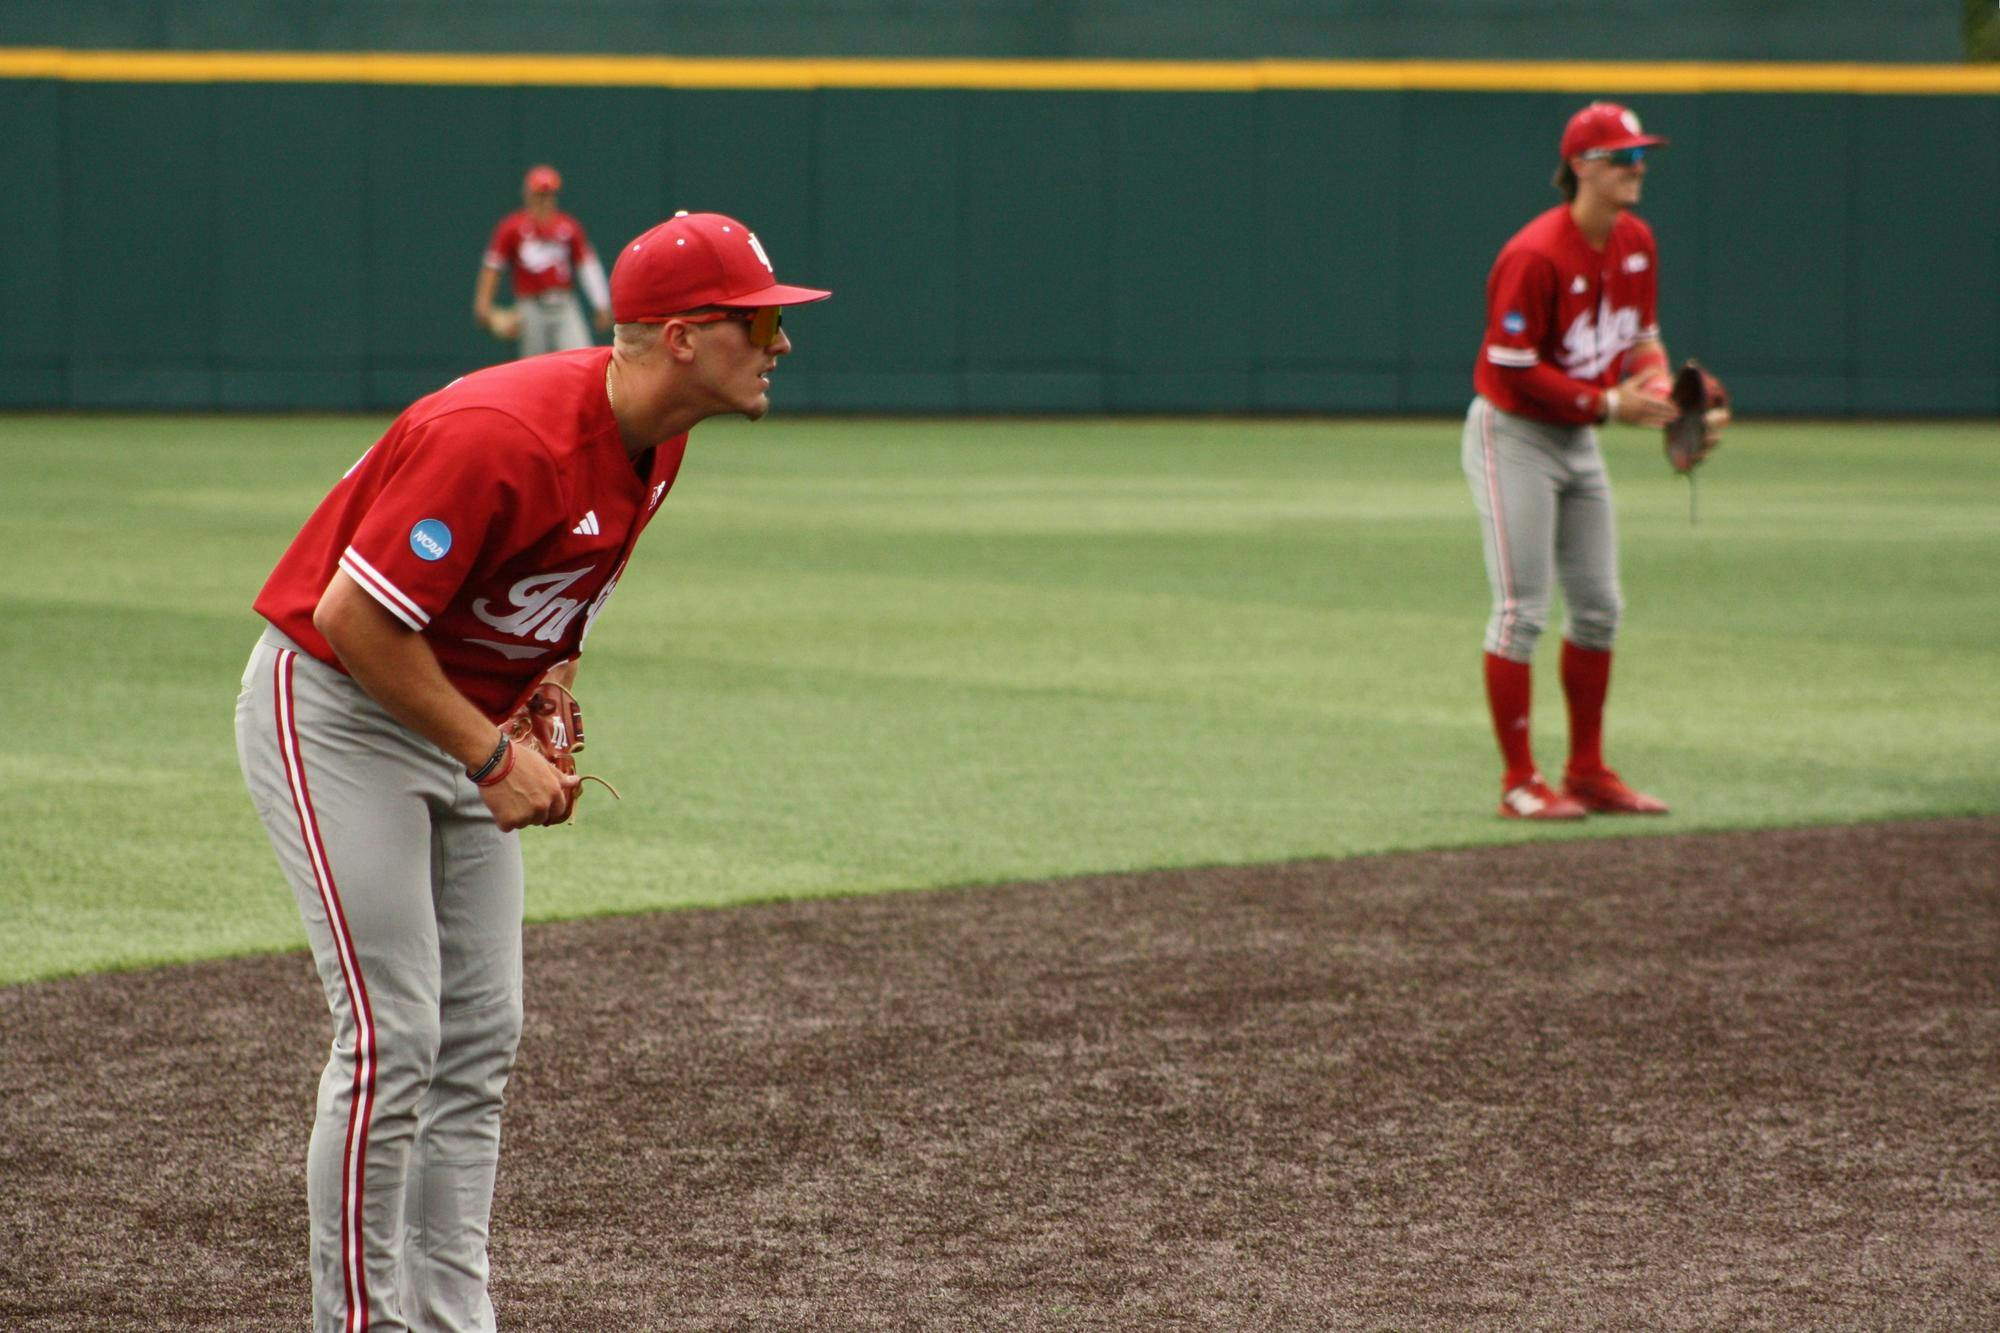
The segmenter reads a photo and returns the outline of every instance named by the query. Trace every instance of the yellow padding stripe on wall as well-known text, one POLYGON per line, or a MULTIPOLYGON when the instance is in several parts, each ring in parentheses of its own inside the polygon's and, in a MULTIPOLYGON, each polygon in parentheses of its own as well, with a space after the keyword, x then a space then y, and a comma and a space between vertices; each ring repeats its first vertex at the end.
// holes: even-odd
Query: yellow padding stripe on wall
POLYGON ((133 83, 332 83, 501 86, 524 85, 759 89, 900 88, 1090 91, 1247 92, 1270 90, 1416 90, 1680 93, 1736 92, 1943 95, 2000 94, 2000 65, 1883 65, 1807 63, 1364 61, 1198 61, 728 58, 379 53, 96 51, 0 48, 0 78, 133 83))

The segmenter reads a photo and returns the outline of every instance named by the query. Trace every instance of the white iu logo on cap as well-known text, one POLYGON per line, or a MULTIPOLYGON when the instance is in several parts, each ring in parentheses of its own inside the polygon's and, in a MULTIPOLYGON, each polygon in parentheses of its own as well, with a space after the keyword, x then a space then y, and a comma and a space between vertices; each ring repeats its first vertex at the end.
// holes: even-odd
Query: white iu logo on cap
POLYGON ((775 273, 774 267, 759 240, 753 232, 746 232, 746 236, 753 251, 769 272, 775 273))

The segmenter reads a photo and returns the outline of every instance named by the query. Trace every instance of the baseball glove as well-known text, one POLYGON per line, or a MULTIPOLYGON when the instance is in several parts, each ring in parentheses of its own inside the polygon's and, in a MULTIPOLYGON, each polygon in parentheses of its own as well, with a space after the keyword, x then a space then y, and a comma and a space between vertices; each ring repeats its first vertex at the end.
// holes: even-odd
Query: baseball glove
MULTIPOLYGON (((547 679, 540 682, 506 723, 505 732, 513 743, 533 749, 565 776, 577 773, 573 756, 585 749, 581 709, 574 695, 562 685, 547 679)), ((565 823, 572 817, 582 785, 570 790, 568 803, 554 823, 565 823)), ((584 774, 583 781, 594 781, 605 787, 616 799, 620 794, 607 780, 584 774)))
POLYGON ((1719 445, 1721 427, 1729 420, 1729 395, 1722 382, 1690 358, 1682 366, 1674 379, 1670 395, 1680 415, 1664 428, 1666 458, 1678 473, 1690 473, 1719 445))

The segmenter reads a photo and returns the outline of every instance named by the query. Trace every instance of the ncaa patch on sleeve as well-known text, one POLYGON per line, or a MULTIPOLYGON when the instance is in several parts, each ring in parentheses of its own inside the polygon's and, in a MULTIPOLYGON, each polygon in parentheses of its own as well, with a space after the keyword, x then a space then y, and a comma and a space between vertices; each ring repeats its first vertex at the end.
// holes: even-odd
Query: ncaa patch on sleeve
POLYGON ((1520 312, 1510 311, 1505 314, 1501 322, 1503 330, 1511 335, 1519 335, 1525 330, 1526 324, 1525 318, 1520 312))
POLYGON ((413 552, 422 559, 429 561, 441 560, 448 552, 453 539, 449 528, 441 521, 434 519, 425 519, 416 524, 411 531, 409 541, 413 552))

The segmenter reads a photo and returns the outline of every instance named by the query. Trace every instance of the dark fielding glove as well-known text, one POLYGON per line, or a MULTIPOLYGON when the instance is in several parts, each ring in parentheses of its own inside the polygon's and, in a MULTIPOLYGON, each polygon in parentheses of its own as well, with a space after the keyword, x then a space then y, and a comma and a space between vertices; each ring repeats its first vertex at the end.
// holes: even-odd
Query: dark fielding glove
POLYGON ((1681 367, 1673 382, 1670 397, 1681 414, 1664 429, 1666 458, 1678 473, 1690 473, 1719 445, 1722 427, 1730 420, 1728 391, 1717 378, 1690 358, 1681 367))
MULTIPOLYGON (((573 756, 584 749, 581 708, 571 691, 553 681, 543 680, 535 688, 517 711, 507 719, 505 731, 512 743, 533 749, 565 776, 576 774, 576 765, 573 756)), ((558 818, 549 823, 565 823, 572 817, 582 789, 580 785, 570 791, 568 803, 558 818)), ((585 775, 582 781, 594 781, 605 787, 615 799, 620 795, 610 783, 593 775, 585 775)))

